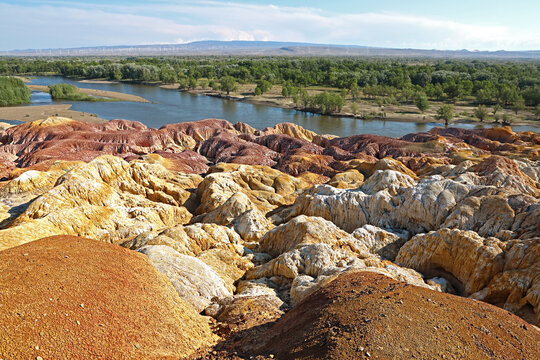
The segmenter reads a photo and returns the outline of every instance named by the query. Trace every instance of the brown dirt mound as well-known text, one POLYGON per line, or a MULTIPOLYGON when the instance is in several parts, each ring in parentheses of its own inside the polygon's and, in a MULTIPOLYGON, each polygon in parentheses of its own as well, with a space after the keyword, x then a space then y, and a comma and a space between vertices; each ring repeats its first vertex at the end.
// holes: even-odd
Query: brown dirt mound
POLYGON ((485 303, 438 292, 398 282, 377 273, 345 273, 327 286, 308 297, 284 316, 258 339, 248 339, 249 344, 243 344, 248 353, 258 347, 258 353, 273 354, 278 359, 359 359, 368 357, 377 359, 540 359, 540 331, 513 314, 485 303), (255 343, 263 339, 265 343, 261 346, 255 343))
POLYGON ((88 239, 66 236, 57 236, 36 241, 0 252, 0 358, 5 360, 14 359, 120 359, 177 358, 188 355, 201 346, 208 345, 213 338, 207 319, 195 313, 190 305, 181 300, 168 280, 157 272, 145 256, 118 246, 88 239))

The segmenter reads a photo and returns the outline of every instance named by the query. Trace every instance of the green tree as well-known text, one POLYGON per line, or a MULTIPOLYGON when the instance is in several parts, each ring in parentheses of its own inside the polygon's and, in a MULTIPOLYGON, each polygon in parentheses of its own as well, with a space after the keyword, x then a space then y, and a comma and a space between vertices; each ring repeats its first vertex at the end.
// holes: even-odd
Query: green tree
POLYGON ((209 84, 208 80, 204 79, 201 79, 199 82, 199 86, 203 89, 204 89, 208 88, 209 84))
POLYGON ((224 91, 229 95, 231 91, 235 91, 237 88, 236 81, 234 77, 230 76, 225 76, 220 79, 221 87, 220 86, 221 91, 224 91))
POLYGON ((360 92, 356 79, 354 79, 349 86, 349 89, 348 89, 353 99, 353 100, 357 100, 360 92))
POLYGON ((450 123, 453 118, 453 107, 452 105, 444 104, 437 111, 436 119, 440 120, 444 120, 445 125, 446 127, 450 123))
POLYGON ((178 79, 179 86, 178 88, 182 90, 190 89, 189 88, 189 79, 185 76, 178 79))
POLYGON ((487 109, 485 105, 480 105, 475 109, 474 110, 474 116, 480 120, 480 122, 482 122, 487 118, 488 114, 488 113, 487 109))
POLYGON ((420 92, 422 93, 418 93, 416 99, 415 103, 418 109, 423 113, 428 109, 430 105, 427 96, 424 94, 426 93, 420 92))
POLYGON ((463 89, 460 84, 452 82, 451 81, 444 89, 444 91, 450 100, 451 100, 455 103, 458 99, 459 100, 463 93, 463 89))
POLYGON ((171 65, 167 64, 161 68, 160 75, 160 80, 165 83, 175 83, 178 81, 178 77, 176 72, 172 67, 171 65))
POLYGON ((519 97, 520 98, 515 99, 513 104, 512 106, 512 110, 516 113, 514 114, 518 115, 518 112, 525 109, 525 104, 523 98, 519 97))
POLYGON ((289 97, 289 88, 288 86, 284 86, 282 87, 282 91, 281 93, 283 97, 289 97))
POLYGON ((300 101, 302 104, 304 109, 307 109, 308 105, 310 104, 311 98, 308 93, 305 89, 301 89, 299 92, 300 101))
POLYGON ((262 91, 261 88, 257 86, 254 90, 254 95, 257 96, 258 96, 262 95, 262 91))
POLYGON ((354 102, 350 104, 351 111, 354 117, 358 117, 357 116, 359 112, 359 107, 358 103, 354 102))
POLYGON ((309 99, 310 105, 314 108, 318 109, 320 113, 325 114, 329 114, 341 111, 341 110, 345 104, 345 100, 342 95, 334 92, 322 92, 313 96, 309 99))
POLYGON ((271 89, 272 85, 269 81, 265 80, 261 80, 257 82, 257 88, 259 88, 261 94, 268 92, 271 89))
POLYGON ((188 80, 188 89, 195 89, 197 86, 197 80, 195 78, 191 77, 189 77, 188 80))
POLYGON ((534 113, 536 117, 540 118, 540 104, 536 105, 535 110, 534 108, 534 113))
POLYGON ((502 124, 506 126, 510 125, 512 123, 513 119, 511 115, 509 114, 503 114, 502 119, 502 124))
POLYGON ((495 116, 496 115, 498 111, 502 110, 502 108, 499 104, 495 104, 492 109, 492 114, 495 116))

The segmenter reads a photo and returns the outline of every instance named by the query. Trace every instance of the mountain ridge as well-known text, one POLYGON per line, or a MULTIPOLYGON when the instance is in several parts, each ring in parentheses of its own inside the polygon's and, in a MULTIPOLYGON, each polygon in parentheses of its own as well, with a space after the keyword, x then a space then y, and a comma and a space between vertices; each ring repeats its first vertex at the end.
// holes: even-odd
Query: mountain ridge
POLYGON ((241 55, 264 56, 355 56, 378 57, 415 57, 450 58, 540 59, 540 50, 507 51, 503 50, 488 51, 470 50, 449 50, 375 47, 356 45, 321 44, 313 43, 270 41, 244 41, 240 40, 230 41, 205 40, 181 44, 122 45, 68 48, 28 49, 18 49, 6 51, 0 51, 0 56, 116 56, 128 56, 183 55, 187 56, 206 55, 241 55))

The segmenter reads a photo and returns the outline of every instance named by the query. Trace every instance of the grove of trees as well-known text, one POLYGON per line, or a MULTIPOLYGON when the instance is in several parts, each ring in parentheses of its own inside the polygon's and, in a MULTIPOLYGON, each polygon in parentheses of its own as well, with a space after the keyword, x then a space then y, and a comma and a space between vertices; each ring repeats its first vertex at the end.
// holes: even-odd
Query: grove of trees
POLYGON ((18 78, 10 77, 0 77, 0 106, 18 105, 23 104, 30 102, 31 92, 26 86, 22 80, 18 78))
MULTIPOLYGON (((499 106, 518 112, 527 107, 533 108, 540 104, 540 62, 534 61, 437 60, 429 59, 373 59, 354 57, 299 57, 167 57, 153 58, 147 57, 73 58, 0 58, 0 75, 33 74, 58 74, 68 77, 92 79, 107 79, 128 81, 176 83, 186 89, 197 87, 201 80, 213 88, 229 93, 239 84, 257 84, 253 94, 262 95, 275 85, 282 85, 282 96, 289 97, 305 108, 311 106, 301 90, 314 86, 338 90, 355 101, 360 94, 371 99, 383 98, 389 103, 416 104, 422 113, 430 105, 425 99, 454 103, 465 100, 476 105, 499 106)), ((326 104, 329 100, 327 95, 321 95, 316 107, 326 111, 340 107, 326 104)))

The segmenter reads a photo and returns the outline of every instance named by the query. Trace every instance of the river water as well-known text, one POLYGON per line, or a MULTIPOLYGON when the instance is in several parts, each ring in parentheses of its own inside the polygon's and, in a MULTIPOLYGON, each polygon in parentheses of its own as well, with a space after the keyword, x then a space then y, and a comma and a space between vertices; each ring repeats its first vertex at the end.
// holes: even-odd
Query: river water
MULTIPOLYGON (((168 90, 153 86, 123 83, 83 83, 58 76, 41 76, 32 80, 31 84, 40 85, 49 85, 59 83, 70 83, 82 88, 88 88, 121 92, 140 96, 146 99, 151 103, 143 103, 119 101, 109 102, 82 102, 59 101, 58 103, 72 103, 72 110, 93 113, 104 119, 125 119, 138 121, 150 127, 158 128, 165 124, 192 121, 208 118, 217 118, 226 119, 232 123, 244 122, 258 129, 262 129, 283 122, 292 122, 320 134, 332 134, 340 136, 347 136, 357 134, 375 134, 396 137, 400 137, 408 133, 426 131, 441 124, 431 123, 412 123, 377 120, 366 120, 318 115, 292 110, 228 100, 209 96, 191 94, 174 90, 168 90)), ((32 95, 32 105, 43 105, 55 103, 47 93, 34 91, 32 95)), ((513 126, 514 131, 539 131, 540 127, 528 126, 513 126)), ((477 124, 456 124, 456 126, 467 128, 477 128, 477 124)))

